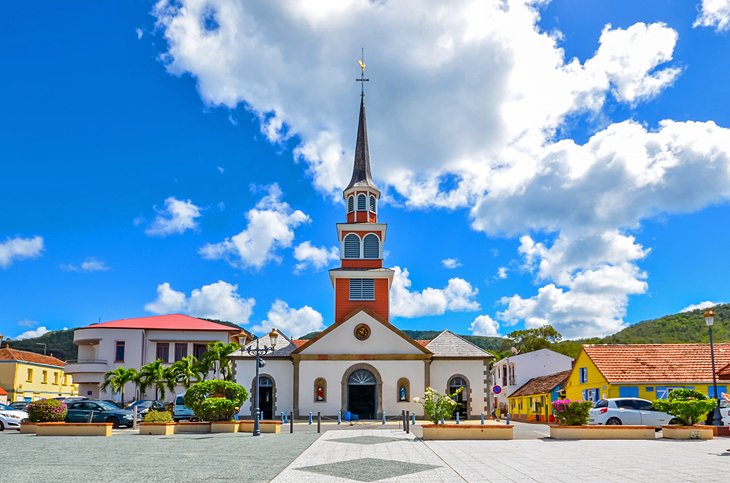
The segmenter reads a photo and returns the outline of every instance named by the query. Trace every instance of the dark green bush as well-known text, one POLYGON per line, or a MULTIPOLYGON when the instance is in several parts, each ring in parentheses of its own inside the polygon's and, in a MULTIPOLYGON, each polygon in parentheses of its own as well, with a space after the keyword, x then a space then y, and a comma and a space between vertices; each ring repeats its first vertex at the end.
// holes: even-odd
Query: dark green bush
POLYGON ((173 422, 172 412, 166 411, 159 411, 151 410, 146 413, 144 418, 144 422, 156 423, 160 423, 173 422))
POLYGON ((54 399, 46 399, 32 402, 28 404, 25 410, 29 415, 30 422, 64 422, 67 414, 67 406, 64 402, 54 399))
POLYGON ((678 418, 686 425, 693 425, 702 420, 705 415, 714 409, 717 403, 714 399, 709 399, 703 394, 697 391, 689 389, 674 389, 669 394, 667 400, 658 400, 653 402, 653 407, 657 409, 668 413, 678 418))
POLYGON ((210 421, 230 421, 238 411, 240 407, 248 398, 248 393, 245 388, 233 382, 221 380, 211 380, 197 383, 190 387, 184 397, 184 402, 186 406, 193 410, 200 419, 210 421))
POLYGON ((565 399, 555 401, 552 404, 558 424, 565 426, 586 425, 589 419, 589 410, 593 407, 593 403, 589 401, 572 401, 565 399))
POLYGON ((238 411, 239 407, 234 403, 236 402, 223 398, 208 398, 200 403, 195 413, 203 420, 210 421, 231 421, 233 417, 238 411))

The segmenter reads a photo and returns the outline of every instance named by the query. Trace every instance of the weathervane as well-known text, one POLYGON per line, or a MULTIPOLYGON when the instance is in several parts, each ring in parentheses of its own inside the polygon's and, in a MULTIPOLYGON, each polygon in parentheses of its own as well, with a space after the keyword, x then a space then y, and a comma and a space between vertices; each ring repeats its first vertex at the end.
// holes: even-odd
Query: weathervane
POLYGON ((364 48, 362 48, 361 51, 361 58, 358 62, 359 65, 361 69, 361 74, 360 78, 355 79, 356 81, 361 82, 361 98, 365 99, 364 98, 364 83, 369 81, 369 79, 364 77, 364 73, 366 65, 365 66, 364 59, 364 48))

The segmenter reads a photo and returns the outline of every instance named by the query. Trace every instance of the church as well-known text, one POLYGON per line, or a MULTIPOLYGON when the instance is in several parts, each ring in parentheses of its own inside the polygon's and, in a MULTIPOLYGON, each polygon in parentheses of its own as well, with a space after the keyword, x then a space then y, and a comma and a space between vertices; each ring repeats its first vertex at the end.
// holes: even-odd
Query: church
MULTIPOLYGON (((352 178, 344 190, 346 222, 337 224, 337 235, 340 246, 341 266, 328 272, 335 292, 335 322, 311 340, 293 340, 280 333, 274 351, 263 357, 266 362, 259 375, 260 407, 265 420, 292 411, 295 418, 306 418, 310 413, 330 417, 349 412, 362 420, 398 415, 404 410, 423 416, 423 406, 412 401, 414 397, 422 398, 428 386, 442 393, 451 393, 463 387, 458 397, 460 418, 480 418, 482 413, 487 413, 487 390, 488 363, 494 356, 446 329, 432 340, 414 340, 389 322, 389 294, 394 271, 383 267, 383 247, 388 226, 378 220, 380 192, 371 177, 364 98, 364 91, 361 98, 352 178)), ((250 398, 240 410, 240 417, 250 417, 254 412, 255 359, 244 351, 230 355, 234 364, 236 381, 250 391, 250 398)))

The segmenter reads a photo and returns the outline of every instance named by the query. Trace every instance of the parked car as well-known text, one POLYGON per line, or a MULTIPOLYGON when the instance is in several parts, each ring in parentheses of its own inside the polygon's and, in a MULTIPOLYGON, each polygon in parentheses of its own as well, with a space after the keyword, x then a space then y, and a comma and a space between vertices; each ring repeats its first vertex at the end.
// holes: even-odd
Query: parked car
POLYGON ((24 401, 18 401, 7 404, 13 409, 16 410, 25 411, 25 409, 29 403, 30 402, 24 401))
POLYGON ((111 422, 114 428, 125 426, 131 427, 133 424, 133 419, 134 415, 132 411, 120 409, 115 405, 102 400, 86 400, 68 403, 67 422, 88 422, 90 414, 93 413, 91 422, 111 422))
POLYGON ((722 420, 724 426, 730 426, 730 402, 725 400, 721 400, 720 409, 722 420))
POLYGON ((70 403, 79 401, 88 400, 89 399, 85 396, 62 396, 58 397, 53 398, 60 401, 68 405, 70 403))
POLYGON ((164 403, 154 400, 137 400, 124 407, 128 410, 133 411, 136 406, 139 415, 144 415, 151 409, 157 411, 164 411, 166 407, 164 403))
POLYGON ((193 410, 184 405, 184 397, 185 393, 181 393, 176 395, 173 406, 173 419, 176 423, 181 420, 193 420, 197 418, 193 410))
POLYGON ((654 426, 659 428, 663 425, 674 424, 678 424, 679 420, 670 414, 654 409, 651 401, 638 398, 611 398, 599 400, 589 412, 589 425, 643 425, 654 426))
POLYGON ((21 422, 28 419, 28 413, 24 411, 14 409, 13 407, 4 404, 0 404, 0 432, 6 429, 12 429, 19 430, 21 422))

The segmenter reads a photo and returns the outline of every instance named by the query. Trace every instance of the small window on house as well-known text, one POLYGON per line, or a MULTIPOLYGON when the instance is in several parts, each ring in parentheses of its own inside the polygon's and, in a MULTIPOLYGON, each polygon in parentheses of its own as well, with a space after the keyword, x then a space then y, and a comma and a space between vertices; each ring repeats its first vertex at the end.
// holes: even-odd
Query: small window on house
POLYGON ((27 369, 27 378, 26 382, 32 382, 33 380, 33 369, 27 369))
POLYGON ((354 196, 349 196, 347 202, 347 212, 349 213, 354 211, 354 196))
POLYGON ((359 194, 357 198, 357 207, 358 211, 366 211, 367 209, 367 196, 364 194, 359 194))
POLYGON ((410 384, 408 378, 400 378, 397 383, 397 402, 406 402, 410 401, 410 384))
POLYGON ((350 279, 349 284, 349 300, 374 300, 374 279, 350 279))
POLYGON ((165 363, 169 363, 169 343, 159 343, 159 341, 156 345, 156 358, 160 360, 165 363))
POLYGON ((42 384, 47 384, 48 382, 48 372, 44 370, 43 372, 42 370, 42 384))
POLYGON ((320 378, 315 379, 314 384, 314 402, 326 402, 327 398, 327 384, 325 379, 320 377, 320 378))
POLYGON ((370 211, 375 213, 376 211, 376 200, 375 196, 370 195, 370 211))
POLYGON ((124 362, 125 354, 125 341, 117 341, 116 343, 115 358, 115 362, 124 362))
POLYGON ((202 360, 203 356, 203 355, 207 349, 207 344, 194 344, 193 347, 193 355, 198 361, 202 360))
POLYGON ((360 238, 355 234, 350 233, 346 236, 344 240, 344 249, 345 259, 355 259, 360 258, 360 238))
POLYGON ((579 382, 582 383, 586 383, 587 381, 587 368, 583 367, 579 369, 579 382))
POLYGON ((188 348, 188 344, 186 343, 175 343, 175 362, 176 362, 187 356, 188 348))
POLYGON ((365 259, 378 259, 380 254, 379 245, 379 238, 374 234, 369 234, 365 236, 363 243, 363 253, 365 259))

